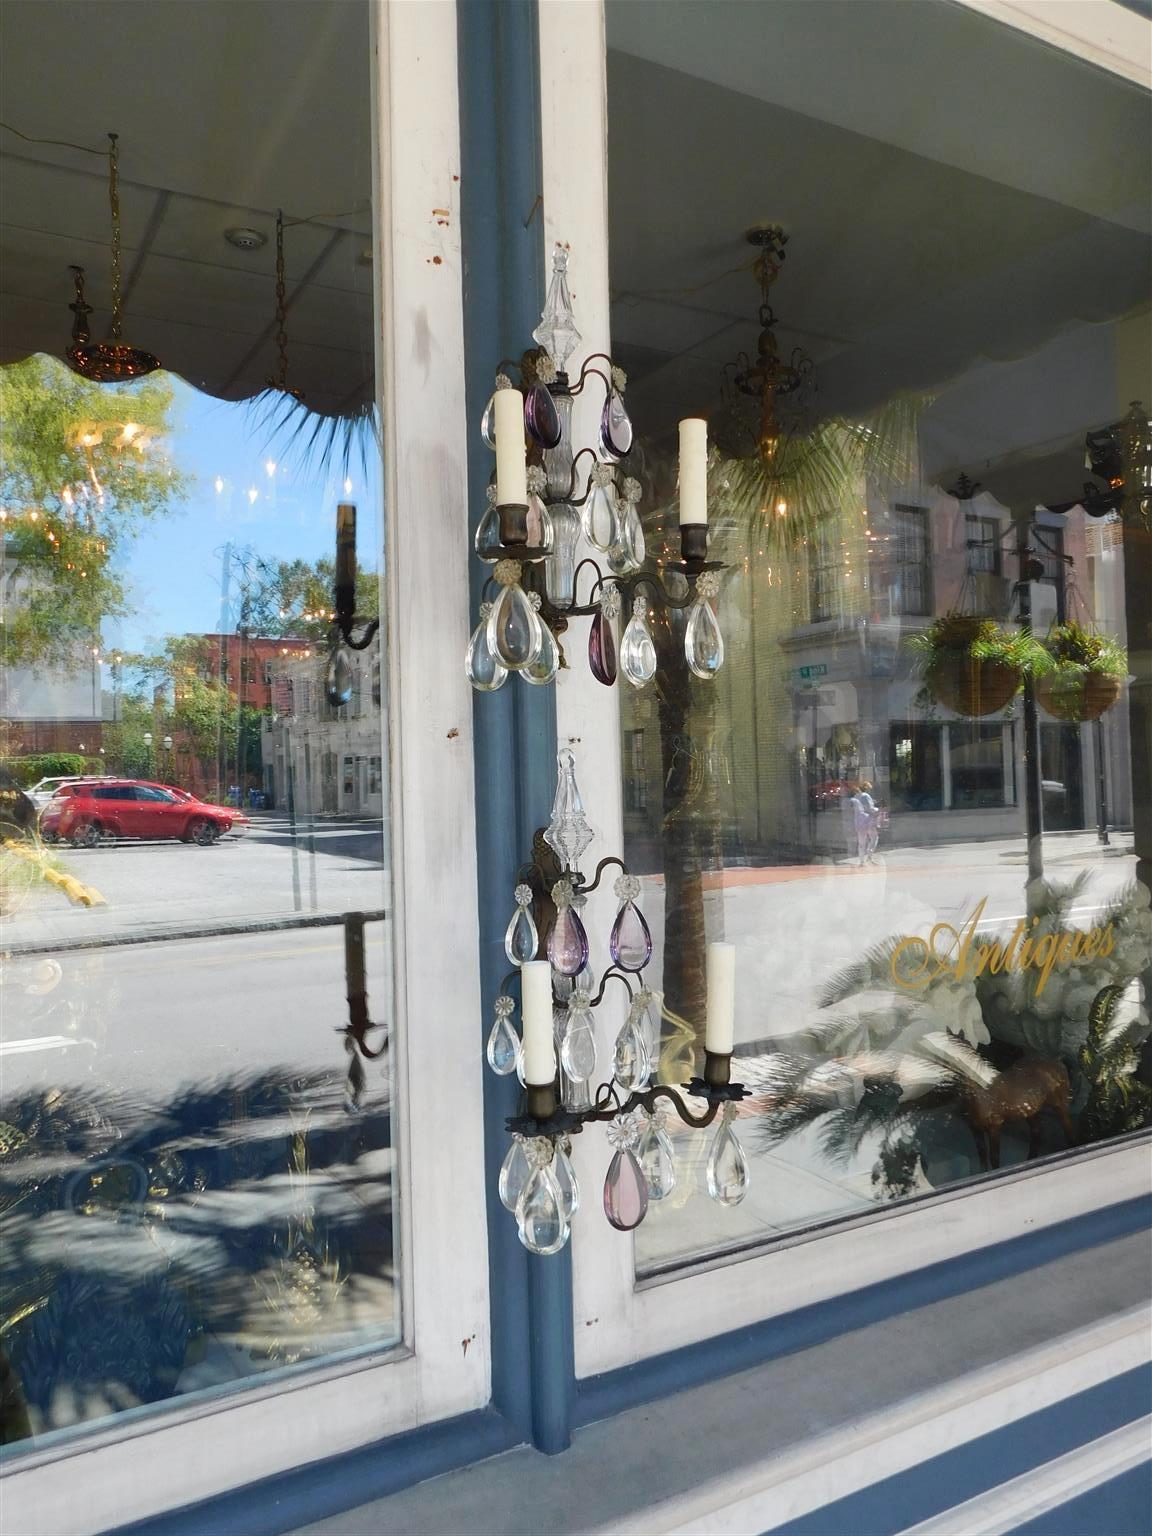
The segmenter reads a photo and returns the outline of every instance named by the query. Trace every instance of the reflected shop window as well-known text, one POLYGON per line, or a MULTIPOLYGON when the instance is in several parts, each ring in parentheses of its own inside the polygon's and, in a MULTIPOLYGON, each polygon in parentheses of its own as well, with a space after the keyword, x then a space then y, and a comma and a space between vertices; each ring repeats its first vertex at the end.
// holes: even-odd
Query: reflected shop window
POLYGON ((704 1190, 708 1135, 673 1124, 682 1176, 636 1234, 637 1270, 648 1275, 1139 1130, 1152 1110, 1149 717, 1150 181, 1146 93, 956 5, 876 1, 655 6, 607 0, 611 331, 639 438, 648 559, 677 560, 677 422, 708 418, 710 557, 726 564, 717 605, 726 659, 714 679, 697 679, 684 663, 682 612, 649 610, 661 666, 655 686, 620 686, 625 859, 642 877, 664 1001, 660 1079, 680 1084, 698 1056, 692 1021, 704 1019, 706 943, 724 938, 738 946, 735 1077, 753 1090, 735 1122, 753 1175, 741 1207, 718 1212, 704 1190))
POLYGON ((350 1077, 347 993, 367 990, 374 1020, 387 1020, 391 985, 387 750, 379 636, 332 667, 337 505, 357 507, 357 615, 379 618, 383 546, 375 368, 370 4, 14 2, 2 8, 0 496, 4 548, 0 1029, 0 1309, 6 1455, 111 1415, 182 1401, 399 1339, 389 1052, 381 1050, 350 1077), (60 62, 79 50, 98 91, 58 90, 60 62))

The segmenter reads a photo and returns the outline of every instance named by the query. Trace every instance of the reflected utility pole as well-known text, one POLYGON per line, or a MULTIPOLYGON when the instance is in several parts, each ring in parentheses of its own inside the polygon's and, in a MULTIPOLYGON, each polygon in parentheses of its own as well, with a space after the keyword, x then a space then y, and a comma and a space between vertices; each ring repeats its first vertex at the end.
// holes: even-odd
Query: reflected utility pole
MULTIPOLYGON (((1022 687, 1023 707, 1023 768, 1029 884, 1043 877, 1043 829, 1041 760, 1039 726, 1034 682, 1029 668, 1024 670, 1022 687)), ((1034 556, 1029 540, 1032 518, 1031 509, 1022 509, 1013 513, 1018 561, 1018 619, 1022 629, 1030 635, 1032 626, 1031 583, 1043 575, 1044 567, 1034 556)))

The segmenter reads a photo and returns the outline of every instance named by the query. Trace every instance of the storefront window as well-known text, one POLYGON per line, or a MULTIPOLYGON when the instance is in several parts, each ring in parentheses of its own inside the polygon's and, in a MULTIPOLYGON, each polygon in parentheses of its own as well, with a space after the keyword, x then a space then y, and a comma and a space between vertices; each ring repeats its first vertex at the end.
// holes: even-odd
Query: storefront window
POLYGON ((661 667, 654 688, 621 687, 625 854, 643 874, 664 997, 661 1078, 679 1084, 698 1060, 709 939, 737 944, 737 1075, 753 1090, 737 1122, 753 1178, 741 1206, 718 1213, 703 1189, 708 1138, 673 1124, 682 1178, 636 1233, 642 1275, 1136 1131, 1152 1108, 1147 991, 1152 942, 1149 908, 1148 582, 1150 179, 1146 94, 959 7, 942 4, 639 5, 608 2, 611 352, 628 374, 628 408, 640 435, 648 559, 676 559, 678 420, 708 418, 711 557, 727 564, 718 604, 726 661, 714 680, 695 678, 684 663, 682 614, 654 605, 650 617, 661 667))
POLYGON ((358 614, 381 616, 382 542, 374 284, 372 54, 368 0, 329 4, 57 4, 4 7, 0 198, 5 245, 0 333, 0 484, 4 538, 3 849, 0 894, 4 927, 0 1051, 0 1341, 9 1450, 115 1415, 256 1383, 277 1372, 392 1346, 401 1337, 389 1053, 348 1077, 346 910, 366 914, 365 974, 372 1019, 388 1023, 392 982, 385 722, 378 689, 361 685, 361 667, 379 668, 381 639, 357 659, 348 709, 328 704, 336 503, 358 507, 358 614), (98 343, 107 335, 118 280, 122 339, 160 364, 135 380, 100 382, 65 362, 76 318, 98 343), (110 209, 107 127, 118 132, 116 209, 110 209), (80 58, 88 89, 62 87, 62 63, 80 58))

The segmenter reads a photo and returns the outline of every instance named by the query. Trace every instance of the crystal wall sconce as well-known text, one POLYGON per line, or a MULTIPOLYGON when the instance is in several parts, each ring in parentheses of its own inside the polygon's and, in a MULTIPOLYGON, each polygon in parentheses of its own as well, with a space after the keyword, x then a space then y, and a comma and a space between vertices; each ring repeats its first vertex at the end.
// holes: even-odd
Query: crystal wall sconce
POLYGON ((532 337, 538 345, 517 363, 503 362, 480 428, 485 441, 496 453, 496 472, 473 546, 479 559, 492 567, 466 657, 466 672, 475 689, 487 693, 502 687, 512 671, 534 686, 552 683, 565 663, 561 640, 573 617, 590 617, 588 660, 596 680, 611 687, 620 672, 637 688, 653 680, 657 669, 657 651, 648 622, 649 606, 688 610, 684 645, 687 664, 699 678, 712 678, 723 662, 723 641, 714 608, 722 565, 707 558, 707 427, 700 419, 680 423, 680 560, 659 570, 644 569, 647 553, 639 514, 640 482, 626 470, 635 434, 624 401, 626 376, 604 353, 587 357, 574 384, 565 368, 580 340, 567 283, 567 250, 557 245, 546 306, 532 337), (605 391, 596 447, 572 448, 572 401, 597 379, 605 391), (582 538, 605 559, 577 558, 582 538), (618 648, 613 625, 624 612, 628 615, 618 648), (584 601, 578 592, 584 572, 591 573, 584 601))
POLYGON ((737 1104, 749 1090, 731 1079, 735 950, 730 944, 711 944, 708 957, 708 1004, 703 1073, 679 1089, 651 1082, 658 1057, 662 1005, 643 977, 652 955, 651 933, 637 904, 641 884, 618 857, 600 859, 590 880, 578 867, 593 838, 576 780, 572 752, 561 751, 551 823, 536 833, 532 860, 519 871, 514 910, 505 936, 505 950, 512 968, 501 985, 485 1055, 497 1075, 517 1073, 524 1088, 519 1113, 505 1122, 513 1138, 499 1174, 499 1199, 516 1217, 521 1242, 534 1254, 554 1254, 566 1244, 581 1197, 570 1158, 571 1138, 593 1122, 606 1122, 613 1152, 603 1187, 603 1208, 610 1225, 623 1232, 639 1226, 651 1204, 669 1196, 677 1181, 675 1154, 663 1119, 666 1103, 688 1127, 704 1128, 721 1118, 705 1164, 708 1193, 722 1205, 735 1206, 748 1188, 748 1162, 732 1127, 737 1104), (588 935, 580 913, 588 896, 614 866, 618 911, 608 939, 609 963, 594 994, 588 935), (631 1007, 615 1041, 611 1077, 592 1092, 597 1056, 593 1014, 613 981, 627 989, 631 1007), (515 1026, 517 981, 520 995, 521 1033, 515 1026), (683 1095, 704 1104, 699 1111, 690 1108, 683 1095))

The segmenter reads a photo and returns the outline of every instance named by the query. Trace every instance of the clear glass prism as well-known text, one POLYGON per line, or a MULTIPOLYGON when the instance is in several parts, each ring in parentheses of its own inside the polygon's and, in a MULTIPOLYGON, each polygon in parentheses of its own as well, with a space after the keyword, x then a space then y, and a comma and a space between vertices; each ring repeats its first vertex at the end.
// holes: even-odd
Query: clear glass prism
POLYGON ((576 326, 567 279, 568 250, 558 243, 554 248, 552 274, 540 322, 532 333, 534 340, 549 353, 559 371, 564 371, 568 360, 581 340, 581 334, 576 326))
POLYGON ((581 857, 593 840, 594 835, 585 815, 583 803, 575 775, 574 754, 566 749, 558 753, 558 778, 551 819, 544 835, 547 842, 561 859, 565 869, 577 869, 581 857))

